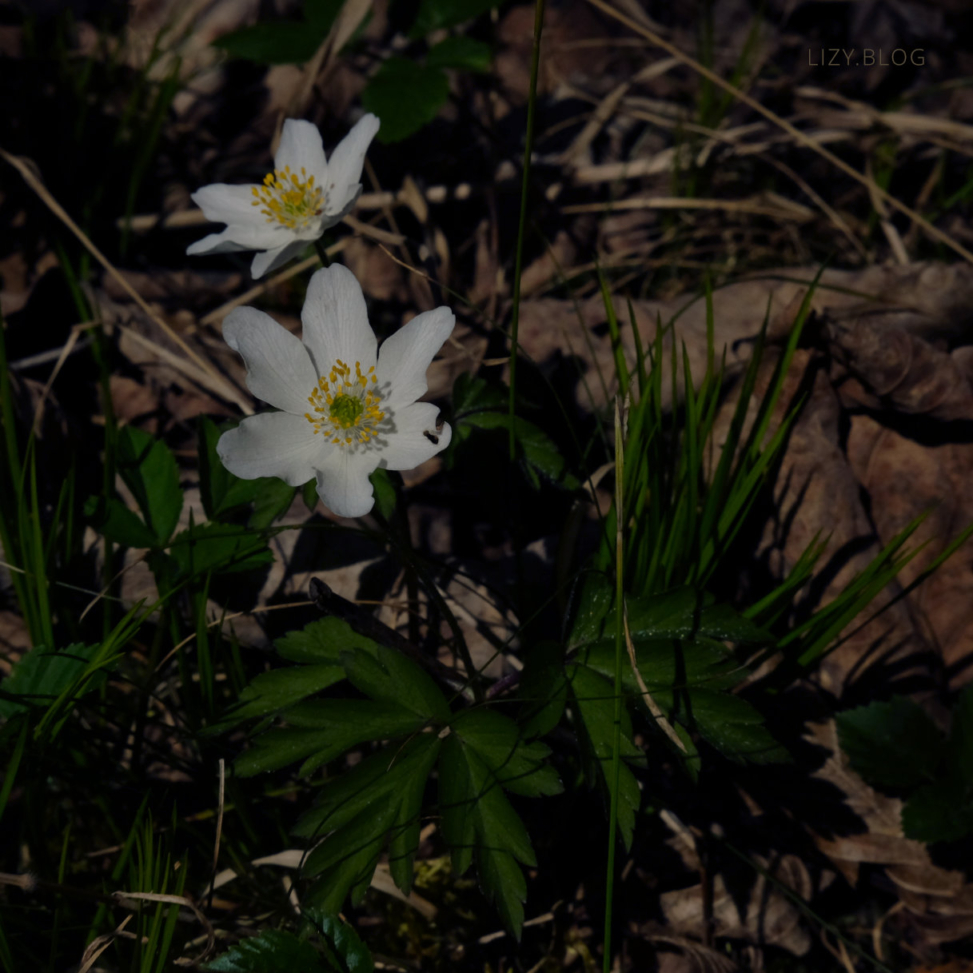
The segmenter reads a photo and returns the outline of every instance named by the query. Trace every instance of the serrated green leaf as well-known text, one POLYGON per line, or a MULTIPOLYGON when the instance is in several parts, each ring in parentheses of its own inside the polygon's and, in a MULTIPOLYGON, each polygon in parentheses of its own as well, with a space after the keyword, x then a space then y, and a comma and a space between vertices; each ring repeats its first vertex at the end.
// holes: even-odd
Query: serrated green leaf
POLYGON ((690 696, 693 718, 701 735, 713 746, 730 759, 759 764, 785 762, 791 757, 766 728, 763 717, 751 704, 737 695, 706 690, 694 690, 690 696))
POLYGON ((110 541, 131 548, 150 548, 157 545, 158 541, 153 531, 148 528, 135 512, 131 510, 118 498, 93 497, 89 498, 85 505, 84 511, 95 529, 110 541))
POLYGON ((439 776, 439 804, 442 836, 450 851, 453 872, 458 876, 464 875, 472 863, 476 834, 473 812, 475 793, 462 746, 458 740, 451 740, 452 733, 446 739, 440 759, 439 776))
POLYGON ((282 480, 275 478, 262 478, 256 481, 257 487, 254 496, 254 508, 248 521, 248 526, 253 529, 261 529, 269 527, 272 523, 287 512, 292 504, 297 492, 296 488, 290 486, 282 480))
POLYGON ((459 713, 452 722, 451 729, 464 743, 479 756, 505 789, 523 796, 535 797, 562 793, 563 786, 554 768, 545 762, 551 750, 539 741, 528 742, 514 721, 492 709, 478 708, 459 713))
POLYGON ((183 504, 183 495, 179 485, 178 467, 174 457, 164 443, 131 426, 125 426, 118 434, 117 451, 118 471, 131 491, 142 513, 146 525, 154 535, 158 545, 168 542, 178 522, 183 504))
POLYGON ((383 646, 376 645, 372 652, 349 652, 342 655, 349 681, 372 699, 396 703, 428 719, 436 719, 446 723, 450 717, 450 709, 447 701, 430 676, 415 663, 400 653, 383 646))
POLYGON ((563 669, 563 651, 560 645, 554 642, 545 642, 532 647, 527 656, 520 682, 520 695, 523 701, 518 719, 524 739, 546 735, 559 723, 567 702, 568 688, 563 669))
POLYGON ((294 64, 305 63, 311 59, 328 32, 307 23, 285 22, 268 22, 250 26, 225 34, 213 41, 214 46, 226 51, 230 56, 265 64, 294 64))
POLYGON ((352 926, 342 921, 338 915, 322 914, 319 910, 305 908, 304 914, 316 927, 344 964, 344 969, 340 973, 373 973, 374 964, 370 953, 352 926))
POLYGON ((471 847, 475 852, 481 884, 485 893, 494 901, 509 931, 519 938, 523 920, 523 902, 526 897, 526 888, 521 871, 514 858, 531 867, 537 862, 524 825, 505 796, 495 775, 472 747, 457 733, 451 733, 444 742, 440 771, 440 808, 442 815, 444 840, 450 845, 454 868, 459 872, 469 866, 471 847))
POLYGON ((276 669, 258 675, 240 694, 238 702, 223 718, 218 725, 220 732, 244 721, 278 712, 344 679, 346 674, 342 667, 333 665, 311 665, 307 666, 276 669))
POLYGON ((362 103, 366 110, 378 115, 383 121, 377 137, 380 142, 387 143, 397 142, 413 134, 435 118, 449 94, 449 83, 442 70, 422 65, 412 60, 393 55, 387 59, 368 83, 362 94, 362 103))
MULTIPOLYGON (((32 707, 45 707, 73 685, 84 673, 88 664, 101 646, 74 643, 58 653, 41 646, 36 646, 27 651, 13 667, 9 675, 0 682, 0 717, 7 719, 32 707)), ((95 677, 88 680, 83 688, 83 694, 92 691, 104 680, 104 673, 100 673, 95 677)))
POLYGON ((196 525, 177 534, 168 549, 178 579, 213 573, 234 573, 252 570, 273 562, 273 556, 262 536, 254 531, 235 525, 212 522, 196 525))
POLYGON ((870 783, 882 786, 912 786, 932 779, 943 755, 943 738, 937 727, 917 703, 905 697, 897 696, 886 702, 879 701, 839 714, 836 719, 840 744, 854 770, 870 783))
POLYGON ((378 646, 374 641, 354 631, 346 621, 329 616, 310 623, 302 630, 289 632, 275 641, 275 647, 281 658, 297 663, 308 664, 316 663, 340 665, 343 653, 360 649, 373 654, 378 652, 378 646))
POLYGON ((390 874, 398 887, 407 895, 411 889, 413 880, 413 865, 418 848, 421 828, 421 809, 427 781, 441 749, 441 741, 436 737, 420 748, 417 761, 410 767, 410 773, 400 791, 400 804, 393 827, 388 853, 390 874))
POLYGON ((973 833, 973 795, 962 780, 950 776, 919 787, 903 806, 902 817, 903 829, 906 837, 928 843, 959 840, 973 833))
POLYGON ((357 816, 367 811, 372 802, 387 801, 389 796, 401 791, 413 775, 420 774, 430 759, 430 750, 435 758, 440 742, 435 734, 418 734, 406 743, 393 749, 391 753, 384 750, 368 756, 352 769, 329 781, 319 797, 317 806, 302 816, 293 829, 293 834, 306 838, 315 838, 326 832, 342 827, 357 816))
MULTIPOLYGON (((633 640, 652 639, 684 639, 704 636, 712 639, 748 643, 771 642, 772 638, 767 632, 726 604, 720 603, 710 594, 696 591, 690 587, 680 587, 655 596, 629 598, 626 602, 629 627, 633 640)), ((611 611, 606 622, 606 628, 611 629, 614 615, 611 611)))
POLYGON ((448 68, 478 72, 489 71, 492 59, 492 53, 488 44, 460 34, 445 39, 431 48, 426 59, 427 66, 448 68))
POLYGON ((289 725, 285 728, 273 727, 257 737, 253 748, 239 757, 234 765, 240 776, 252 776, 259 772, 278 769, 300 760, 307 760, 300 770, 301 776, 305 776, 321 765, 335 758, 354 746, 374 739, 393 739, 418 731, 424 725, 424 718, 401 706, 368 700, 328 699, 296 703, 287 710, 286 718, 289 725))
POLYGON ((582 585, 568 646, 572 649, 602 637, 605 631, 605 621, 614 601, 614 592, 612 583, 606 575, 599 573, 591 573, 586 576, 582 585))
POLYGON ((458 428, 454 435, 458 434, 463 419, 474 413, 482 411, 500 411, 506 407, 507 399, 500 388, 468 373, 464 373, 456 378, 453 388, 454 425, 458 428))
POLYGON ((415 22, 410 32, 411 38, 419 38, 439 29, 453 26, 471 20, 498 5, 497 0, 422 0, 415 22))
POLYGON ((301 940, 292 934, 281 930, 265 929, 258 936, 241 940, 222 955, 204 964, 202 968, 213 973, 280 973, 284 970, 297 971, 304 973, 332 973, 310 943, 301 940))
MULTIPOLYGON (((586 771, 590 783, 595 783, 592 777, 595 772, 604 788, 608 787, 608 774, 612 761, 614 733, 614 685, 607 678, 584 665, 573 664, 565 668, 575 709, 580 719, 579 741, 588 752, 586 771)), ((640 804, 641 797, 637 782, 626 762, 644 763, 644 754, 632 741, 632 726, 627 708, 623 706, 620 745, 620 754, 623 759, 620 764, 617 815, 617 824, 626 849, 630 849, 634 833, 635 817, 640 804)))

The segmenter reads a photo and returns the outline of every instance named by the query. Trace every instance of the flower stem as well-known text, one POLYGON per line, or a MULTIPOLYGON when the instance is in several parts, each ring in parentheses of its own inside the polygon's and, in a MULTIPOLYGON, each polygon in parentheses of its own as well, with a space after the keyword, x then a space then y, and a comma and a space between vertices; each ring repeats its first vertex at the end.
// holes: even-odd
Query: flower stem
POLYGON ((331 265, 331 261, 328 255, 326 246, 323 237, 320 237, 314 241, 314 246, 323 267, 326 268, 331 265))
POLYGON ((603 972, 609 973, 611 966, 611 932, 615 867, 616 827, 620 770, 620 749, 622 706, 621 676, 623 660, 624 625, 623 556, 624 495, 623 482, 624 469, 623 462, 624 448, 622 430, 620 403, 616 398, 615 409, 615 502, 616 524, 616 653, 615 658, 613 736, 606 880, 606 902, 604 930, 603 972))
POLYGON ((516 248, 511 325, 511 345, 509 375, 509 452, 511 463, 515 458, 515 405, 516 371, 518 350, 519 312, 521 289, 521 276, 532 150, 534 127, 537 80, 545 0, 535 0, 535 13, 533 43, 525 141, 520 210, 516 248))

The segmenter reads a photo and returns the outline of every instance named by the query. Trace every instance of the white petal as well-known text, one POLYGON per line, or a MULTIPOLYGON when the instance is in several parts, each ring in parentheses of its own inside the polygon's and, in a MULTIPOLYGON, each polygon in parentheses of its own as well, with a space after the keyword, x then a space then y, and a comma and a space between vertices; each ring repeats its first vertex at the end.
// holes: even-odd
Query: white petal
POLYGON ((295 234, 278 224, 274 225, 267 224, 261 216, 261 222, 246 224, 230 224, 220 233, 210 235, 187 248, 187 254, 206 253, 216 253, 243 250, 267 250, 274 249, 291 242, 295 239, 295 234))
POLYGON ((311 278, 302 312, 303 338, 320 375, 327 375, 338 358, 353 369, 356 362, 360 362, 363 372, 375 365, 377 341, 369 323, 362 288, 352 272, 342 265, 335 264, 328 268, 319 270, 311 278))
POLYGON ((302 417, 302 422, 309 426, 303 415, 309 408, 307 399, 317 384, 318 377, 306 349, 300 340, 263 312, 253 308, 242 307, 233 310, 223 323, 223 336, 229 346, 242 355, 247 367, 247 385, 255 396, 275 407, 302 417))
POLYGON ((263 219, 260 213, 261 207, 252 205, 256 200, 253 194, 254 185, 210 184, 193 193, 191 198, 202 210, 208 220, 228 224, 245 224, 263 219))
POLYGON ((451 440, 451 427, 445 423, 437 433, 438 407, 430 403, 414 403, 396 411, 393 417, 394 431, 386 434, 387 444, 381 450, 381 467, 393 470, 411 470, 446 448, 451 440))
POLYGON ((314 477, 316 469, 331 449, 320 435, 314 435, 312 425, 303 417, 279 412, 258 414, 244 419, 237 428, 223 434, 217 444, 217 452, 223 464, 230 472, 243 479, 253 479, 265 476, 279 477, 292 486, 300 486, 314 477))
POLYGON ((258 279, 267 273, 280 267, 299 254, 306 248, 307 244, 306 240, 298 239, 275 248, 257 254, 252 262, 251 271, 253 279, 258 279))
POLYGON ((383 342, 379 356, 378 368, 379 386, 383 388, 388 384, 387 401, 392 409, 414 402, 427 391, 426 372, 434 356, 449 336, 455 324, 455 316, 448 307, 444 306, 418 315, 383 342))
POLYGON ((365 155, 372 140, 380 128, 379 118, 372 114, 366 114, 356 124, 334 150, 328 167, 326 184, 329 194, 328 213, 339 212, 352 204, 360 191, 360 180, 365 155))
POLYGON ((211 234, 192 244, 187 248, 187 255, 208 254, 245 251, 253 248, 236 242, 230 238, 230 230, 227 229, 219 233, 211 234))
POLYGON ((300 174, 303 167, 308 177, 313 175, 318 186, 325 182, 327 171, 326 160, 320 132, 316 125, 304 120, 287 119, 284 123, 278 148, 275 158, 275 168, 282 170, 288 165, 292 173, 300 174))
POLYGON ((317 493, 326 506, 340 517, 359 517, 368 513, 374 504, 373 489, 368 477, 378 467, 379 457, 376 451, 354 451, 338 447, 329 452, 317 469, 317 493))

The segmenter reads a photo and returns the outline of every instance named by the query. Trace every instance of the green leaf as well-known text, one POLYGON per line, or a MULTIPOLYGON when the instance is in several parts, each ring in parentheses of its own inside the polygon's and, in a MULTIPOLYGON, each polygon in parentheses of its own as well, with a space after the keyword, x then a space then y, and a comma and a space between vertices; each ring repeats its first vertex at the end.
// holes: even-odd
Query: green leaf
POLYGON ((293 834, 307 838, 314 838, 343 826, 366 811, 373 803, 386 801, 389 796, 401 791, 412 776, 421 774, 424 768, 431 765, 439 751, 440 741, 435 734, 419 734, 390 753, 384 750, 370 755, 354 767, 327 783, 319 798, 317 806, 303 815, 293 829, 293 834))
POLYGON ((605 630, 605 620, 614 601, 614 592, 612 583, 606 575, 599 573, 590 573, 585 577, 581 591, 568 645, 572 649, 602 637, 605 630))
POLYGON ((92 496, 85 503, 84 511, 95 529, 110 541, 130 548, 151 548, 158 544, 155 534, 144 524, 142 520, 119 499, 92 496))
POLYGON ((973 684, 969 684, 960 694, 953 712, 953 720, 947 748, 947 759, 951 774, 964 781, 969 785, 973 785, 973 684))
POLYGON ((298 703, 287 709, 286 718, 289 725, 285 728, 273 727, 257 737, 253 748, 237 758, 235 769, 242 776, 252 776, 258 773, 281 768, 299 760, 307 759, 300 772, 303 777, 321 765, 339 756, 352 747, 371 740, 396 738, 419 731, 426 720, 402 706, 368 700, 329 699, 298 703))
POLYGON ((331 615, 311 623, 302 630, 289 632, 275 641, 275 648, 282 659, 307 665, 316 663, 342 665, 343 653, 362 649, 372 654, 378 653, 378 646, 374 641, 354 631, 347 622, 331 615))
POLYGON ((400 653, 383 646, 376 645, 371 652, 351 652, 341 655, 350 682, 372 699, 396 703, 425 718, 448 722, 450 715, 449 705, 431 677, 416 664, 400 653))
POLYGON ((563 653, 559 644, 554 642, 543 642, 531 648, 527 656, 520 681, 520 696, 524 700, 519 716, 521 731, 525 738, 539 737, 548 733, 559 723, 567 702, 568 688, 563 669, 563 653))
POLYGON ((523 796, 535 797, 562 793, 563 786, 555 769, 545 762, 551 750, 539 741, 527 742, 516 722, 492 709, 479 708, 461 712, 453 720, 451 728, 470 749, 478 755, 505 789, 523 796))
POLYGON ((325 964, 312 945, 283 930, 265 929, 258 936, 242 940, 216 959, 204 964, 202 969, 216 973, 280 973, 284 970, 300 971, 304 973, 331 973, 329 966, 325 964))
POLYGON ((269 527, 273 522, 285 514, 289 509, 297 492, 296 488, 290 486, 282 480, 275 478, 261 478, 253 482, 257 485, 254 497, 254 509, 248 521, 248 526, 253 529, 261 529, 269 527))
MULTIPOLYGON (((770 634, 726 604, 718 603, 712 595, 695 591, 692 587, 680 587, 655 596, 630 598, 626 601, 629 626, 633 640, 648 639, 685 639, 700 635, 713 639, 747 643, 772 642, 770 634)), ((611 613, 606 624, 611 630, 615 613, 611 613)))
POLYGON ((383 121, 377 137, 383 144, 399 141, 413 134, 435 118, 450 93, 448 81, 442 70, 422 65, 412 60, 393 55, 387 59, 368 83, 362 94, 362 103, 366 110, 378 115, 383 121))
POLYGON ((260 534, 239 526, 214 522, 194 525, 175 536, 169 547, 169 554, 175 567, 177 578, 201 576, 207 573, 234 573, 252 570, 272 562, 274 557, 260 534))
POLYGON ((927 843, 960 840, 973 832, 973 795, 962 780, 949 776, 918 788, 907 801, 902 812, 902 823, 906 837, 927 843))
POLYGON ((404 885, 411 885, 412 860, 418 843, 418 814, 417 781, 424 783, 439 752, 440 742, 436 736, 424 735, 400 747, 375 754, 351 771, 326 786, 321 808, 301 819, 297 831, 308 837, 327 836, 307 857, 304 874, 319 877, 306 899, 332 912, 339 911, 349 890, 356 905, 366 890, 382 847, 391 829, 390 862, 404 885))
MULTIPOLYGON (((453 387, 454 426, 460 427, 462 420, 468 416, 481 411, 501 411, 507 406, 507 399, 500 388, 468 373, 464 373, 457 377, 453 387)), ((459 435, 459 428, 453 435, 459 435)))
MULTIPOLYGON (((42 646, 37 646, 27 651, 13 667, 11 672, 0 684, 0 717, 9 718, 31 706, 45 707, 73 685, 85 672, 89 662, 99 649, 100 645, 88 645, 76 642, 60 652, 51 651, 42 646)), ((100 672, 97 677, 88 681, 77 695, 92 691, 104 680, 104 674, 100 672)))
POLYGON ((766 728, 763 717, 750 703, 738 696, 729 693, 695 689, 690 695, 693 718, 701 735, 713 746, 730 759, 759 764, 785 762, 791 757, 766 728))
MULTIPOLYGON (((514 435, 532 485, 539 487, 538 474, 552 482, 560 484, 569 489, 575 489, 578 485, 577 479, 571 474, 565 472, 566 464, 556 445, 545 432, 534 424, 519 417, 514 417, 514 435)), ((465 425, 488 430, 510 429, 511 422, 509 414, 495 411, 479 411, 466 414, 461 422, 465 425)))
POLYGON ((370 953, 352 926, 342 921, 338 915, 323 914, 317 910, 305 908, 304 914, 315 926, 337 955, 343 967, 340 973, 373 973, 374 964, 370 953))
POLYGON ((943 753, 942 736, 935 724, 919 705, 906 697, 897 696, 886 702, 876 702, 839 714, 836 719, 840 744, 854 770, 869 782, 880 786, 909 787, 932 779, 943 753))
POLYGON ((178 522, 183 504, 183 495, 179 485, 178 467, 174 457, 164 443, 131 426, 126 426, 119 432, 117 445, 118 471, 135 498, 148 528, 154 534, 157 545, 164 545, 170 538, 178 522))
POLYGON ((422 0, 416 20, 410 32, 411 38, 419 38, 439 29, 453 26, 470 20, 498 5, 498 0, 422 0))
POLYGON ((345 0, 305 0, 304 11, 304 18, 310 28, 322 37, 328 33, 337 17, 345 0))
POLYGON ((218 520, 248 504, 254 503, 255 507, 249 525, 254 528, 267 526, 286 511, 293 499, 294 489, 275 477, 263 477, 251 480, 244 480, 227 471, 219 458, 216 447, 221 436, 229 427, 222 430, 207 417, 200 417, 198 431, 200 494, 205 512, 210 520, 218 520))
MULTIPOLYGON (((586 773, 590 783, 595 783, 595 774, 607 791, 609 787, 608 776, 612 762, 614 731, 614 686, 610 680, 584 665, 569 665, 566 670, 575 710, 580 719, 579 741, 587 752, 586 773)), ((632 741, 632 726, 627 707, 623 706, 622 713, 619 778, 617 823, 626 848, 630 849, 634 833, 635 819, 641 800, 638 784, 626 761, 644 763, 644 754, 632 741)))
POLYGON ((449 37, 432 47, 429 52, 426 61, 428 67, 449 68, 479 72, 488 71, 491 65, 492 53, 489 45, 469 37, 460 35, 449 37))
POLYGON ((335 665, 310 665, 277 669, 258 675, 240 694, 238 702, 223 718, 217 726, 208 729, 212 732, 221 732, 246 720, 278 712, 344 679, 346 674, 342 667, 335 665))
POLYGON ((230 56, 265 64, 289 64, 305 63, 311 59, 326 36, 327 30, 307 23, 283 22, 268 22, 242 28, 224 35, 212 42, 214 46, 226 51, 230 56))
POLYGON ((454 868, 459 874, 469 865, 472 844, 475 853, 481 886, 488 897, 494 901, 507 929, 518 939, 523 923, 523 903, 526 898, 526 887, 521 870, 515 859, 529 866, 536 866, 536 859, 523 823, 506 798, 494 774, 473 748, 456 733, 451 733, 444 742, 440 773, 440 808, 442 815, 444 840, 451 846, 454 868))
POLYGON ((396 491, 388 472, 378 467, 369 477, 374 491, 375 502, 378 512, 386 521, 390 519, 394 513, 397 501, 396 491))

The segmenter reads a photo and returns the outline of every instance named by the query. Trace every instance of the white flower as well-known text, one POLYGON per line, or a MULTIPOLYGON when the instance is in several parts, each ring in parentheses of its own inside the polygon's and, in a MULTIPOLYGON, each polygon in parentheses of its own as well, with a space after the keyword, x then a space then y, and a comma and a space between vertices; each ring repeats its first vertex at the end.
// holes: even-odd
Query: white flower
POLYGON ((374 501, 369 475, 378 467, 394 470, 410 470, 447 447, 452 435, 448 423, 437 429, 438 407, 416 400, 427 391, 426 370, 454 327, 455 316, 446 306, 420 314, 383 342, 380 351, 368 320, 361 285, 346 267, 335 265, 312 275, 302 313, 303 340, 297 338, 266 314, 254 308, 237 308, 228 315, 223 326, 224 339, 242 356, 247 367, 247 385, 253 394, 281 411, 254 415, 221 436, 216 449, 226 469, 245 480, 274 475, 297 487, 316 476, 318 495, 335 514, 353 518, 370 512, 374 501))
POLYGON ((379 127, 379 119, 372 114, 365 114, 339 144, 327 162, 318 128, 308 121, 288 119, 284 123, 273 172, 268 174, 261 185, 210 184, 191 196, 209 220, 228 224, 222 232, 209 235, 188 247, 187 254, 214 253, 247 250, 259 250, 252 263, 252 276, 257 278, 287 262, 339 221, 352 209, 361 191, 360 178, 366 152, 379 127))

